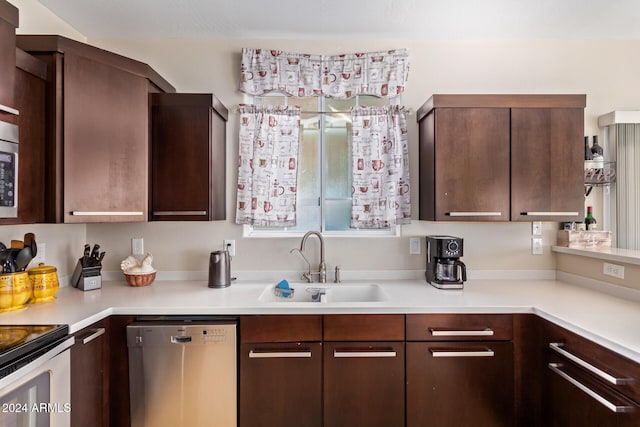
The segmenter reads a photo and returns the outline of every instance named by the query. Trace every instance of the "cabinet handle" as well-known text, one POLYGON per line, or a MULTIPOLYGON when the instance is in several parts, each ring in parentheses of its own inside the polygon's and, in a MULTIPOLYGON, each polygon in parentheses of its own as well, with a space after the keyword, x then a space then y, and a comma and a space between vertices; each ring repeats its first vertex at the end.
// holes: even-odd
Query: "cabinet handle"
POLYGON ((559 342, 554 343, 550 343, 549 347, 566 358, 589 371, 604 380, 613 385, 623 385, 633 383, 633 378, 617 378, 607 373, 575 355, 563 349, 564 344, 559 342))
POLYGON ((207 211, 154 211, 152 215, 165 216, 203 216, 207 215, 207 211))
POLYGON ((376 350, 374 349, 370 350, 366 349, 358 350, 344 350, 334 349, 334 358, 389 358, 397 356, 397 352, 392 349, 382 349, 376 350))
POLYGON ((13 108, 2 104, 0 104, 0 111, 5 111, 3 112, 9 113, 15 115, 19 115, 19 110, 13 108))
POLYGON ((479 330, 451 330, 443 329, 429 328, 431 336, 439 336, 452 337, 457 336, 461 337, 478 336, 493 336, 495 332, 491 329, 487 328, 479 330))
POLYGON ((107 330, 104 328, 98 328, 93 330, 91 334, 87 336, 82 339, 82 345, 87 344, 92 341, 104 334, 107 330))
POLYGON ((453 349, 430 349, 429 350, 433 358, 434 357, 494 357, 495 354, 493 350, 489 349, 475 350, 453 349))
POLYGON ((445 214, 446 216, 457 217, 480 216, 501 216, 503 212, 491 212, 487 211, 489 212, 446 212, 445 214))
POLYGON ((291 351, 271 351, 249 350, 249 358, 311 358, 312 354, 311 350, 291 351))
POLYGON ((139 211, 72 211, 70 215, 77 216, 139 216, 143 215, 143 212, 139 211))
POLYGON ((521 212, 521 215, 528 216, 576 216, 580 213, 576 212, 546 211, 534 211, 530 212, 521 212))
POLYGON ((548 366, 550 369, 561 377, 569 382, 582 391, 613 412, 618 413, 633 412, 633 406, 623 405, 617 405, 611 402, 596 392, 580 382, 579 381, 560 369, 563 365, 559 363, 549 363, 548 366))

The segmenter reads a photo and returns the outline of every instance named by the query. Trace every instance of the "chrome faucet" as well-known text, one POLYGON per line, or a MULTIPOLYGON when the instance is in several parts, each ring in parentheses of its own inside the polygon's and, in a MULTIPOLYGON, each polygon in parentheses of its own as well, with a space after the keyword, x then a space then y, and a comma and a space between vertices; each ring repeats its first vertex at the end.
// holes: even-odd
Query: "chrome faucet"
POLYGON ((303 257, 309 266, 309 271, 303 274, 303 278, 307 280, 309 283, 313 283, 313 276, 318 275, 320 283, 326 283, 326 265, 325 261, 324 240, 322 236, 319 232, 315 231, 309 231, 303 236, 299 250, 296 248, 291 251, 292 252, 295 250, 299 252, 303 257), (318 272, 311 272, 311 268, 310 264, 306 258, 303 253, 307 239, 313 235, 318 237, 320 244, 320 260, 318 270, 318 272))

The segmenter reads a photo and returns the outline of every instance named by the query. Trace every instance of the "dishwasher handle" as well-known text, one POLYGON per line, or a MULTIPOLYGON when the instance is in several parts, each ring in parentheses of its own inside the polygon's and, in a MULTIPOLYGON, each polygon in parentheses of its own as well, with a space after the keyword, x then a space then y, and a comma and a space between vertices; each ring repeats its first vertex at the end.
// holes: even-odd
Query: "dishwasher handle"
POLYGON ((182 344, 189 343, 192 341, 192 337, 190 336, 171 336, 171 343, 176 344, 182 344))

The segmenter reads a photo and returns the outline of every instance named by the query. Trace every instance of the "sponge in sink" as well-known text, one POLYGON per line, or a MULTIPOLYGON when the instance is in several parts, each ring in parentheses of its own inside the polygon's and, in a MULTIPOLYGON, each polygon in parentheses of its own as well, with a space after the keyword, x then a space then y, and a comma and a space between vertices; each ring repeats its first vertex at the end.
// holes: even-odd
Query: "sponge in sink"
POLYGON ((291 289, 287 280, 281 280, 276 286, 276 293, 280 296, 284 298, 289 298, 293 295, 292 289, 291 289))

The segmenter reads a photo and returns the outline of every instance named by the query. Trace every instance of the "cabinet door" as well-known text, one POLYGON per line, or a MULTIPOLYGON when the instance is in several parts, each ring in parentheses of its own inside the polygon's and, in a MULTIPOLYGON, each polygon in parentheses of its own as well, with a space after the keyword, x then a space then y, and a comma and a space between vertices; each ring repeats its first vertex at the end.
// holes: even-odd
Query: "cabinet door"
MULTIPOLYGON (((46 75, 37 76, 21 68, 16 68, 16 105, 20 112, 16 119, 19 129, 19 148, 18 167, 19 173, 18 192, 18 218, 1 219, 0 224, 16 224, 43 223, 45 219, 45 95, 46 75)), ((21 59, 28 62, 24 68, 28 69, 30 64, 36 64, 44 68, 45 64, 21 51, 21 59)))
POLYGON ((480 220, 509 221, 510 156, 509 151, 509 108, 440 108, 435 111, 434 149, 435 153, 435 220, 458 221, 475 221, 480 220))
POLYGON ((97 222, 123 222, 146 221, 148 201, 148 84, 147 79, 97 61, 65 52, 64 61, 64 222, 76 223, 97 222))
POLYGON ((589 376, 581 369, 558 357, 551 357, 549 362, 547 371, 544 376, 544 391, 542 396, 543 406, 543 425, 551 427, 569 426, 628 427, 640 425, 640 407, 634 402, 589 376))
POLYGON ((213 109, 213 96, 209 94, 170 94, 152 94, 152 133, 151 198, 152 202, 151 218, 155 220, 225 220, 225 163, 226 121, 213 109))
POLYGON ((91 426, 109 426, 108 396, 109 390, 107 372, 106 368, 108 361, 105 353, 107 348, 106 322, 99 322, 74 334, 76 342, 71 349, 71 425, 80 427, 91 426))
POLYGON ((324 357, 324 426, 375 427, 404 426, 404 408, 405 404, 404 383, 404 342, 325 342, 324 357))
POLYGON ((4 0, 0 0, 0 100, 0 119, 7 121, 13 122, 12 114, 15 110, 14 95, 16 54, 16 38, 15 31, 18 24, 18 9, 4 0))
POLYGON ((573 108, 513 108, 511 114, 511 137, 512 179, 511 193, 512 209, 511 219, 515 221, 575 221, 584 219, 584 144, 583 140, 584 126, 584 110, 573 108))
POLYGON ((513 347, 511 342, 407 342, 407 427, 436 426, 440 427, 453 426, 512 426, 514 422, 514 402, 513 347))
POLYGON ((322 427, 322 345, 319 341, 311 343, 246 343, 241 345, 240 370, 239 427, 322 427))

